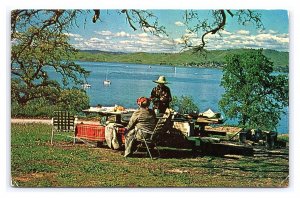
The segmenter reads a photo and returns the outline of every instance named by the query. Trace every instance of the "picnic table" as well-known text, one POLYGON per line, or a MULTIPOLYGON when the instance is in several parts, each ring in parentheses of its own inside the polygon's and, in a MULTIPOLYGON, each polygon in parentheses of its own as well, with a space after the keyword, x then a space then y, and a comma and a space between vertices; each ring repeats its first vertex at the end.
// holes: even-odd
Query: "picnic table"
MULTIPOLYGON (((187 137, 200 137, 207 136, 211 132, 206 130, 206 126, 217 124, 223 124, 223 118, 208 117, 204 115, 197 115, 191 118, 189 115, 185 115, 175 114, 179 116, 175 116, 171 119, 172 127, 178 130, 187 137)), ((87 114, 94 113, 98 114, 101 118, 99 124, 104 127, 108 125, 109 123, 113 123, 118 124, 120 128, 124 128, 128 123, 132 114, 137 109, 124 109, 126 108, 119 109, 115 107, 91 107, 82 111, 87 114)), ((104 133, 103 132, 103 128, 100 134, 104 133)), ((98 134, 99 133, 98 132, 94 134, 98 134)), ((159 119, 159 114, 158 117, 159 119)), ((223 134, 218 134, 221 135, 223 134)))
MULTIPOLYGON (((207 126, 212 125, 219 124, 223 124, 224 120, 219 116, 211 117, 199 114, 194 116, 186 115, 173 116, 171 120, 173 129, 178 129, 185 135, 187 140, 191 144, 192 150, 196 151, 200 151, 208 154, 225 155, 226 154, 253 155, 253 148, 248 146, 238 145, 230 143, 224 142, 220 142, 220 138, 214 138, 209 135, 217 132, 215 131, 210 131, 206 129, 207 126)), ((96 125, 85 124, 81 123, 76 125, 76 129, 75 136, 81 139, 90 140, 96 141, 101 144, 105 142, 108 143, 108 147, 115 149, 112 145, 107 142, 106 136, 107 127, 111 124, 116 125, 116 134, 115 136, 118 141, 120 145, 125 143, 125 135, 124 137, 126 122, 124 124, 124 116, 126 116, 129 120, 132 114, 137 109, 128 109, 118 110, 114 107, 92 107, 82 111, 87 114, 92 113, 96 113, 102 117, 101 121, 96 125)), ((223 134, 216 134, 221 136, 223 134)), ((160 117, 158 114, 158 118, 160 117)))
POLYGON ((199 127, 197 132, 199 133, 199 135, 205 136, 206 134, 206 132, 205 127, 210 125, 217 124, 223 124, 223 119, 217 118, 209 118, 201 116, 196 119, 195 124, 196 126, 200 126, 199 127))
POLYGON ((114 122, 114 123, 126 125, 128 122, 133 112, 137 110, 135 109, 130 109, 116 110, 116 107, 91 107, 88 109, 83 110, 83 111, 85 114, 96 113, 101 116, 100 124, 106 125, 106 123, 107 121, 114 122))
POLYGON ((191 117, 188 115, 182 115, 179 117, 175 117, 177 118, 172 119, 173 123, 173 127, 183 132, 184 135, 188 137, 195 136, 206 136, 208 131, 204 128, 206 128, 206 126, 218 124, 223 124, 223 119, 221 118, 210 118, 203 116, 199 116, 199 115, 192 117, 191 117))
POLYGON ((97 141, 98 143, 102 143, 106 141, 106 134, 105 136, 106 127, 112 124, 117 127, 117 139, 121 141, 120 142, 124 143, 124 136, 125 128, 124 128, 128 123, 131 116, 135 109, 116 108, 116 106, 112 107, 91 107, 82 111, 86 114, 90 114, 95 113, 101 116, 99 123, 100 124, 86 124, 82 123, 76 125, 76 130, 75 134, 77 138, 88 140, 97 141))

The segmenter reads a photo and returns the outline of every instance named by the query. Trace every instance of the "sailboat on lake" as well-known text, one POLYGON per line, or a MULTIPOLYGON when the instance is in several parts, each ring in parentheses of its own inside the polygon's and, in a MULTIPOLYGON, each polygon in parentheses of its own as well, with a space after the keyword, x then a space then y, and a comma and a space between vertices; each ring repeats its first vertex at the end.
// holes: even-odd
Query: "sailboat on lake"
POLYGON ((109 81, 107 77, 108 75, 108 71, 107 69, 106 76, 106 77, 104 81, 103 82, 104 85, 110 85, 111 83, 110 79, 109 81))
POLYGON ((174 75, 176 78, 177 69, 176 71, 176 66, 174 66, 174 75))
POLYGON ((89 83, 85 83, 81 85, 83 89, 91 88, 91 85, 89 83))

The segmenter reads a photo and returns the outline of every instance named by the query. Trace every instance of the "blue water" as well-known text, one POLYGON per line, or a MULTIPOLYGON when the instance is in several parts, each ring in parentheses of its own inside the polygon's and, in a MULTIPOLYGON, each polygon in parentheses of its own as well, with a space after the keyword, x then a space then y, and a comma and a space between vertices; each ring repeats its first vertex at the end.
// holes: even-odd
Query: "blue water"
MULTIPOLYGON (((80 65, 92 73, 88 76, 87 81, 92 87, 86 90, 90 98, 90 105, 94 106, 98 104, 105 106, 121 105, 127 108, 136 108, 136 99, 141 96, 149 97, 152 89, 157 84, 152 81, 157 79, 161 75, 167 76, 166 77, 173 96, 191 96, 201 112, 205 111, 210 108, 214 111, 220 111, 218 107, 218 103, 225 90, 219 85, 222 77, 222 70, 218 69, 208 68, 176 67, 170 66, 121 63, 84 62, 76 62, 80 65), (106 76, 111 81, 111 85, 107 86, 103 84, 103 80, 105 80, 106 76)), ((288 133, 288 115, 282 115, 282 118, 276 130, 281 133, 288 133)))

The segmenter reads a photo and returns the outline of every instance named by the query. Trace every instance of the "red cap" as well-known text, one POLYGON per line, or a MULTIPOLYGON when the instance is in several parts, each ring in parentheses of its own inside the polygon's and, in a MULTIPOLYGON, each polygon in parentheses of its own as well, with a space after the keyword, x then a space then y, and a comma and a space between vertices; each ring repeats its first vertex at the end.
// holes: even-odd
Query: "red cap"
POLYGON ((144 107, 148 107, 150 104, 150 100, 148 98, 144 97, 141 97, 137 99, 137 104, 140 106, 144 107))

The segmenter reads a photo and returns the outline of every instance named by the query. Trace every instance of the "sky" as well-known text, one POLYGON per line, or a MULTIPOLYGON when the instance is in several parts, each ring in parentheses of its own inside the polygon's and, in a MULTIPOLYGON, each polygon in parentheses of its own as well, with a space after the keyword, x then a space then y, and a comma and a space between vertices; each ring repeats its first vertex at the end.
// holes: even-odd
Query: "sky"
MULTIPOLYGON (((97 23, 92 23, 93 12, 80 16, 77 20, 78 27, 74 27, 67 33, 73 46, 78 49, 83 50, 97 50, 119 52, 140 52, 163 53, 171 53, 180 52, 183 48, 184 39, 189 39, 189 45, 196 45, 200 43, 202 31, 197 34, 189 32, 183 21, 184 10, 175 9, 153 10, 148 10, 154 13, 158 18, 158 23, 166 28, 168 35, 159 37, 153 35, 148 31, 144 32, 139 29, 135 31, 131 28, 124 15, 117 11, 120 10, 109 9, 111 10, 101 10, 100 19, 97 23)), ((284 10, 254 10, 261 15, 261 19, 265 29, 261 28, 257 29, 254 24, 250 23, 241 26, 237 21, 237 18, 231 18, 228 14, 225 28, 220 34, 209 34, 206 38, 206 49, 213 50, 239 48, 259 48, 272 49, 280 51, 289 51, 289 26, 288 11, 284 10)), ((205 19, 210 18, 211 11, 207 10, 197 10, 200 19, 205 19)))

